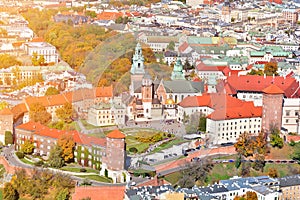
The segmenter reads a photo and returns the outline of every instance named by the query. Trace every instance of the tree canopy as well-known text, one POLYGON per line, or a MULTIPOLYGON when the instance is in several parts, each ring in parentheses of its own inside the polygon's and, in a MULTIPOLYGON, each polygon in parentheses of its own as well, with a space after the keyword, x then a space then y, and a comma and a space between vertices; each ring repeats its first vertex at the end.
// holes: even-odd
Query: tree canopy
POLYGON ((40 123, 45 125, 46 124, 51 120, 51 114, 47 112, 46 108, 40 103, 35 103, 30 106, 29 115, 31 120, 35 122, 40 122, 40 123))
POLYGON ((68 123, 72 122, 73 108, 72 104, 67 102, 67 103, 64 104, 63 107, 57 109, 56 112, 57 117, 62 121, 66 123, 68 123))
POLYGON ((59 90, 54 87, 50 87, 46 90, 45 95, 46 96, 55 95, 60 93, 59 90))
POLYGON ((17 59, 16 57, 8 54, 1 54, 0 57, 0 69, 3 68, 7 68, 13 66, 18 66, 22 65, 22 62, 17 59))
POLYGON ((29 140, 25 140, 23 144, 21 146, 21 151, 25 153, 26 154, 32 154, 34 149, 34 145, 33 142, 32 142, 29 140))
POLYGON ((267 76, 278 75, 277 70, 278 70, 278 66, 277 62, 269 62, 265 64, 264 67, 264 72, 267 76))
POLYGON ((62 156, 62 149, 59 145, 55 145, 55 147, 54 145, 50 151, 49 157, 49 161, 48 162, 51 167, 57 168, 61 168, 64 164, 64 160, 62 156))
POLYGON ((58 146, 60 147, 62 151, 61 153, 63 158, 65 162, 69 162, 73 160, 74 159, 74 155, 75 143, 73 137, 71 135, 67 135, 65 134, 60 136, 57 142, 58 146))

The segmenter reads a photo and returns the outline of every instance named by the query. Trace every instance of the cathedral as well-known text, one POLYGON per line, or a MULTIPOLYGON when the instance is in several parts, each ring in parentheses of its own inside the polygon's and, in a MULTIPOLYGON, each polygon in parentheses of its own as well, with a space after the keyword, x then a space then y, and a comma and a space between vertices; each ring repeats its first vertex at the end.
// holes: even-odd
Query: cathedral
POLYGON ((177 59, 172 72, 170 81, 159 80, 155 77, 154 81, 145 68, 144 62, 144 58, 141 45, 137 43, 134 54, 132 60, 132 64, 130 72, 131 76, 131 83, 129 88, 129 92, 131 97, 130 101, 128 105, 128 112, 127 110, 129 120, 171 119, 176 119, 176 104, 183 100, 184 97, 190 96, 201 95, 204 89, 203 82, 195 82, 186 80, 183 71, 183 67, 180 59, 177 59))

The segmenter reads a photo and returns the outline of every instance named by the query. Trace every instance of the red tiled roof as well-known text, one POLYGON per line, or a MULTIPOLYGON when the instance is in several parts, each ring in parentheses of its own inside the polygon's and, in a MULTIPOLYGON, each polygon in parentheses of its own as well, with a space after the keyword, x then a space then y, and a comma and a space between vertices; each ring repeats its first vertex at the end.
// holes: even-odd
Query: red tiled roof
POLYGON ((264 89, 263 92, 267 94, 284 94, 284 91, 282 90, 277 86, 273 84, 271 84, 271 85, 264 89))
POLYGON ((72 199, 74 200, 78 200, 83 199, 89 197, 92 199, 90 200, 123 200, 125 195, 125 186, 113 185, 110 185, 106 186, 89 186, 75 187, 75 191, 72 196, 72 199))
POLYGON ((25 99, 25 103, 30 107, 32 104, 36 103, 40 103, 45 107, 62 105, 68 102, 69 103, 81 101, 85 99, 93 99, 97 97, 107 97, 111 98, 113 95, 113 89, 112 85, 107 87, 99 87, 91 89, 86 89, 88 88, 76 90, 72 92, 69 92, 61 94, 53 95, 38 97, 28 97, 25 99))
POLYGON ((267 87, 271 85, 272 83, 277 86, 282 90, 284 91, 284 95, 289 98, 295 98, 300 97, 299 83, 298 83, 296 79, 292 77, 269 76, 263 77, 265 76, 251 75, 242 75, 238 76, 234 75, 233 76, 229 76, 228 75, 227 80, 220 82, 218 86, 218 90, 223 90, 224 82, 226 81, 228 84, 237 91, 259 92, 261 92, 267 87))
POLYGON ((227 107, 229 108, 233 107, 240 106, 245 102, 243 101, 238 99, 230 96, 226 94, 220 93, 215 93, 207 94, 207 93, 200 96, 190 96, 183 99, 184 100, 179 103, 179 106, 184 107, 209 107, 213 109, 218 109, 227 107))
POLYGON ((200 71, 219 71, 223 72, 223 70, 228 66, 210 66, 206 65, 203 63, 199 63, 196 67, 197 70, 200 71))
POLYGON ((178 47, 178 51, 181 52, 181 53, 185 51, 189 46, 187 42, 185 42, 178 47))
POLYGON ((11 109, 12 112, 15 120, 16 119, 18 118, 26 112, 28 112, 27 108, 26 107, 25 103, 20 103, 22 104, 19 104, 15 106, 11 109))
POLYGON ((13 115, 12 111, 8 108, 3 108, 5 109, 0 110, 0 115, 13 115))
POLYGON ((34 38, 30 41, 33 42, 45 42, 45 40, 43 38, 39 37, 35 38, 34 38))
POLYGON ((226 107, 222 109, 218 109, 213 112, 209 115, 206 117, 213 120, 224 120, 231 119, 244 118, 261 117, 262 115, 262 107, 255 107, 253 103, 254 102, 243 102, 243 104, 242 106, 230 107, 226 107))
POLYGON ((293 141, 296 142, 300 142, 300 135, 287 135, 286 138, 287 141, 289 142, 293 141))
POLYGON ((119 12, 103 12, 97 15, 97 17, 98 20, 115 20, 119 17, 123 17, 124 15, 123 13, 119 12))
POLYGON ((20 129, 30 131, 34 134, 57 139, 61 136, 64 135, 71 135, 76 143, 79 144, 87 145, 89 146, 93 144, 103 146, 105 146, 106 142, 105 138, 100 138, 85 136, 87 135, 82 134, 75 130, 71 131, 67 131, 63 130, 53 129, 43 125, 37 122, 30 121, 30 122, 17 126, 16 129, 20 129))
POLYGON ((124 139, 125 137, 125 135, 120 131, 116 129, 117 130, 114 130, 107 135, 106 137, 116 139, 124 139))

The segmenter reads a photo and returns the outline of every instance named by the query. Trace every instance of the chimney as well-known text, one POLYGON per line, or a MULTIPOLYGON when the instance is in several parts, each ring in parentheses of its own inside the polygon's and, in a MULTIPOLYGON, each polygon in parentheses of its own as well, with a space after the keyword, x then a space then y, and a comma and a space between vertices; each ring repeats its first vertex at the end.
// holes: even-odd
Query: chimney
POLYGON ((264 72, 264 78, 266 78, 266 74, 264 72))

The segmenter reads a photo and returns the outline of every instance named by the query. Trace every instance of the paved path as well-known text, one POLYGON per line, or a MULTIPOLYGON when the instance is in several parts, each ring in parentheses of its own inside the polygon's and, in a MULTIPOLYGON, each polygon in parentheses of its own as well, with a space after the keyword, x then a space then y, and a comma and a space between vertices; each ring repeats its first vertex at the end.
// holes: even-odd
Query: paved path
POLYGON ((187 163, 192 161, 192 159, 196 157, 201 158, 214 155, 223 154, 227 155, 232 154, 236 154, 235 148, 232 146, 228 147, 222 147, 211 149, 202 149, 198 151, 192 153, 187 156, 187 157, 171 162, 158 165, 155 166, 157 173, 161 173, 165 171, 175 169, 179 169, 186 165, 187 163))

